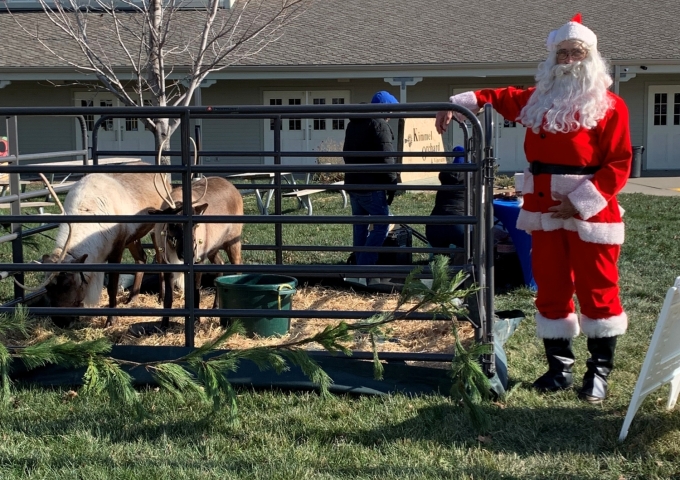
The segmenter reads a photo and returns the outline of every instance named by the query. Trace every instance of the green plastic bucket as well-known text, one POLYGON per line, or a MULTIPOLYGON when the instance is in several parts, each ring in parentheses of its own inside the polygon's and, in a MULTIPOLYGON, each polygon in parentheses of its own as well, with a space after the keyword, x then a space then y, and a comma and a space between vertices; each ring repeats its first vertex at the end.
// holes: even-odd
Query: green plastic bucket
MULTIPOLYGON (((297 279, 293 277, 270 274, 243 274, 217 277, 214 282, 217 289, 219 309, 268 309, 291 310, 292 296, 296 291, 297 279)), ((222 326, 226 327, 234 320, 238 320, 243 324, 247 334, 251 336, 269 337, 277 335, 285 335, 290 330, 290 319, 286 317, 221 317, 220 322, 222 326)))

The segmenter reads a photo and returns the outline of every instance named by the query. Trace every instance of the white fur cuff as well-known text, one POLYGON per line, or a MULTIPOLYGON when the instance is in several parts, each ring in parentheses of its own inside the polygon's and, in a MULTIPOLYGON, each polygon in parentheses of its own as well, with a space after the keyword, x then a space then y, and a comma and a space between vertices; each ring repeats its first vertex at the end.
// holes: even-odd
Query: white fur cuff
MULTIPOLYGON (((477 102, 477 97, 473 91, 467 91, 450 97, 450 102, 468 109, 474 114, 478 113, 480 109, 477 102)), ((454 115, 458 114, 454 111, 454 115)), ((465 117, 462 118, 465 120, 465 117)))
POLYGON ((622 335, 627 332, 628 321, 626 312, 620 313, 622 314, 602 319, 592 319, 582 314, 581 317, 581 327, 585 335, 589 338, 604 338, 622 335))
POLYGON ((538 338, 557 339, 570 339, 579 335, 580 330, 579 326, 578 317, 575 313, 570 313, 566 318, 558 319, 549 319, 538 313, 536 315, 536 329, 538 338))
POLYGON ((601 211, 607 206, 607 201, 590 180, 586 180, 581 185, 568 195, 568 197, 581 216, 583 220, 587 220, 601 211))

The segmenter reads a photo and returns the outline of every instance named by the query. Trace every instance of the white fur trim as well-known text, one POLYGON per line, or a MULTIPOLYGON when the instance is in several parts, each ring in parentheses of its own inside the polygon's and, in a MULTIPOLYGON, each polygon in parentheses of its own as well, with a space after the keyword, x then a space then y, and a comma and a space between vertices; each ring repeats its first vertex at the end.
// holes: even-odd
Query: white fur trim
POLYGON ((578 316, 574 313, 570 313, 566 318, 558 319, 549 319, 545 317, 540 313, 536 313, 536 330, 538 338, 557 339, 570 339, 579 335, 580 330, 578 316))
POLYGON ((586 242, 610 245, 620 245, 624 243, 625 235, 625 228, 624 223, 598 223, 582 221, 574 219, 580 239, 586 242))
POLYGON ((536 230, 542 230, 541 221, 541 212, 531 212, 521 209, 516 224, 516 228, 529 232, 536 230))
POLYGON ((553 231, 561 229, 565 227, 565 220, 560 218, 552 218, 553 212, 547 213, 541 213, 541 220, 542 230, 547 231, 553 231))
POLYGON ((597 36, 592 30, 580 23, 571 21, 563 25, 558 29, 550 32, 547 39, 546 44, 548 50, 555 50, 558 44, 566 40, 578 40, 586 44, 590 48, 597 48, 597 36))
POLYGON ((527 167, 524 171, 524 181, 522 190, 522 194, 534 194, 534 180, 533 175, 527 167))
POLYGON ((581 315, 581 327, 584 334, 589 338, 602 338, 613 337, 625 334, 627 330, 628 322, 627 314, 623 311, 621 314, 607 318, 599 319, 592 319, 582 314, 581 315))
POLYGON ((592 175, 569 175, 553 174, 551 177, 551 192, 553 200, 559 200, 554 194, 567 195, 573 192, 584 182, 592 177, 592 175))
POLYGON ((625 226, 623 222, 615 223, 597 223, 580 220, 574 218, 566 219, 552 218, 552 213, 548 213, 532 212, 522 209, 519 214, 516 224, 516 228, 523 230, 529 233, 536 230, 551 231, 562 229, 578 232, 580 239, 586 242, 610 245, 619 245, 623 244, 625 237, 625 226))
POLYGON ((607 201, 590 180, 588 180, 579 185, 575 190, 568 194, 569 199, 579 212, 583 220, 587 220, 601 211, 607 206, 607 201))
MULTIPOLYGON (((452 103, 466 108, 474 114, 478 113, 480 109, 477 102, 477 97, 473 91, 468 91, 455 95, 451 96, 449 100, 452 103)), ((467 119, 464 116, 462 119, 463 120, 467 119)), ((456 112, 453 113, 456 115, 456 112)))

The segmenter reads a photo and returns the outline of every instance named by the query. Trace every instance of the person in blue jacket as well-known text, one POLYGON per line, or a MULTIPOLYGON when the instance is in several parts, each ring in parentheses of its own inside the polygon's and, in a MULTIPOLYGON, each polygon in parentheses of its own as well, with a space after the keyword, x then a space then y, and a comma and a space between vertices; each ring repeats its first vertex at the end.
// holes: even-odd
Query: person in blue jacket
MULTIPOLYGON (((378 187, 374 190, 352 190, 351 186, 364 184, 389 185, 399 183, 400 175, 396 172, 346 172, 345 183, 350 200, 353 215, 389 215, 389 206, 392 202, 395 190, 388 191, 378 187)), ((394 152, 394 135, 387 121, 382 118, 357 118, 349 120, 346 131, 343 151, 371 151, 394 152)), ((387 237, 389 225, 376 223, 370 231, 367 224, 353 224, 353 246, 381 247, 387 237)), ((346 164, 395 164, 396 160, 393 155, 382 157, 372 157, 348 156, 343 158, 346 164)), ((356 252, 355 259, 357 265, 375 265, 378 259, 378 252, 356 252)), ((399 103, 395 97, 386 91, 379 91, 373 97, 370 103, 379 103, 392 104, 399 103)))

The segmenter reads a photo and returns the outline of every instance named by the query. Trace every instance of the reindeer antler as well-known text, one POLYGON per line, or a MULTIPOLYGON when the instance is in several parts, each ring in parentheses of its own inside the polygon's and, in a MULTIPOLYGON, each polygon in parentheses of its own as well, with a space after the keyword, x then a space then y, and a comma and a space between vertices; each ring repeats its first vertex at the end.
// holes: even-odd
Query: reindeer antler
POLYGON ((51 184, 47 179, 43 173, 39 173, 39 175, 42 179, 50 193, 59 207, 62 213, 62 215, 65 215, 65 210, 61 202, 53 188, 51 184))
MULTIPOLYGON (((163 182, 163 187, 165 191, 165 197, 159 190, 156 181, 157 178, 160 173, 156 173, 154 176, 154 186, 158 194, 166 201, 167 201, 172 208, 176 208, 176 204, 172 198, 170 192, 167 187, 167 182, 163 182)), ((166 143, 170 139, 165 138, 159 147, 159 149, 156 164, 160 166, 160 160, 163 149, 166 143)), ((196 143, 193 138, 189 137, 194 147, 194 164, 197 164, 198 160, 198 148, 196 143)), ((206 183, 206 192, 207 190, 207 181, 206 183)), ((205 192, 202 197, 205 196, 205 192)))
MULTIPOLYGON (((47 286, 59 272, 53 271, 43 283, 36 287, 29 287, 22 284, 13 276, 12 276, 14 283, 23 289, 29 291, 37 291, 47 286)), ((66 224, 69 230, 65 244, 56 263, 61 264, 67 253, 67 248, 71 238, 72 229, 70 224, 66 224)), ((37 263, 41 263, 42 262, 33 261, 37 263)))
MULTIPOLYGON (((162 181, 164 192, 165 190, 165 197, 161 192, 158 187, 156 181, 159 175, 163 175, 160 173, 156 173, 153 178, 154 186, 157 192, 161 198, 169 203, 172 208, 174 208, 177 206, 172 198, 167 186, 167 181, 162 181)), ((166 143, 170 139, 166 138, 161 142, 159 147, 156 164, 160 166, 160 162, 163 149, 166 143)))
MULTIPOLYGON (((204 178, 203 180, 205 181, 205 186, 203 194, 197 199, 196 200, 192 200, 192 205, 196 205, 199 201, 203 199, 207 193, 208 185, 208 178, 204 178)), ((193 186, 192 188, 192 194, 193 192, 193 186)))

